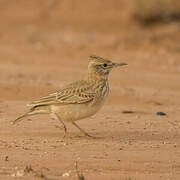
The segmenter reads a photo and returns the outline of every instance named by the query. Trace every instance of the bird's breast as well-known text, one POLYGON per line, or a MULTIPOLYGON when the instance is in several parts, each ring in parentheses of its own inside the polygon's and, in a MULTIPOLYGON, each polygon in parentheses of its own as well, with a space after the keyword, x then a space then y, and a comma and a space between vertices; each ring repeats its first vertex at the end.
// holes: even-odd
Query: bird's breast
POLYGON ((99 110, 102 105, 98 103, 99 104, 73 104, 58 106, 60 105, 52 105, 51 108, 51 112, 54 113, 58 114, 61 119, 65 121, 74 121, 88 117, 94 114, 99 110))
POLYGON ((51 107, 51 111, 58 114, 61 119, 67 121, 74 121, 82 119, 93 115, 102 107, 109 92, 109 88, 108 84, 105 84, 105 86, 102 86, 98 93, 97 91, 97 96, 95 96, 93 100, 87 103, 76 104, 58 105, 52 105, 51 107))

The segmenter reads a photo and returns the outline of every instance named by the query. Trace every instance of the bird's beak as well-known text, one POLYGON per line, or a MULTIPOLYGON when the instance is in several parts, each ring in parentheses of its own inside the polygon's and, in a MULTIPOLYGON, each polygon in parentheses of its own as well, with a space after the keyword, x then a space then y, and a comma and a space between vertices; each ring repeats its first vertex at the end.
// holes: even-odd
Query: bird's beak
POLYGON ((120 66, 129 65, 126 63, 113 63, 113 66, 116 67, 120 66))

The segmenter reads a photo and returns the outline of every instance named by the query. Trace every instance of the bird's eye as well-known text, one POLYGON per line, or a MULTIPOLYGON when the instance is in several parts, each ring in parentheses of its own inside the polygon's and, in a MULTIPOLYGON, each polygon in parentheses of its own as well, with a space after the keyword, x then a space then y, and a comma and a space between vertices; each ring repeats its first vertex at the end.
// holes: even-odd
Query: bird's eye
POLYGON ((105 63, 104 62, 103 67, 107 67, 107 64, 105 63))

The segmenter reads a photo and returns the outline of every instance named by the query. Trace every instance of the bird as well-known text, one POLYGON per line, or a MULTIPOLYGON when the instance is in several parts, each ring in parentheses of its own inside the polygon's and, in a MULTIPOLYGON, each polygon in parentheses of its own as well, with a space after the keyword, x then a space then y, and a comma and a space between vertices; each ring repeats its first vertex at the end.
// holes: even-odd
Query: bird
POLYGON ((81 131, 85 136, 89 137, 93 137, 83 130, 76 122, 77 121, 91 116, 95 114, 103 105, 109 93, 109 85, 108 80, 109 74, 113 68, 121 66, 127 65, 127 63, 117 63, 99 56, 94 55, 90 55, 89 57, 88 72, 86 76, 81 80, 72 83, 62 88, 58 91, 54 93, 48 95, 32 102, 28 104, 29 110, 24 114, 15 119, 12 123, 15 124, 19 122, 24 118, 30 116, 38 114, 48 114, 54 119, 58 120, 62 125, 64 129, 64 134, 63 138, 66 137, 67 132, 67 128, 65 122, 69 122, 81 131))

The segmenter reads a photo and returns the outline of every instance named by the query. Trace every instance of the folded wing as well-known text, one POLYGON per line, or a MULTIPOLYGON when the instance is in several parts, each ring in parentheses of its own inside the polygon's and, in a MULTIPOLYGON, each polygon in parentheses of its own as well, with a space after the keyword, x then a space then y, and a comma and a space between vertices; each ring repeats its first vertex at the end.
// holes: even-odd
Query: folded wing
POLYGON ((93 100, 95 96, 95 92, 92 91, 91 85, 88 84, 84 81, 78 81, 80 82, 76 82, 64 88, 57 92, 41 98, 40 99, 29 104, 27 105, 32 107, 37 106, 53 104, 63 104, 61 105, 70 104, 79 104, 89 102, 93 100))

